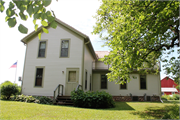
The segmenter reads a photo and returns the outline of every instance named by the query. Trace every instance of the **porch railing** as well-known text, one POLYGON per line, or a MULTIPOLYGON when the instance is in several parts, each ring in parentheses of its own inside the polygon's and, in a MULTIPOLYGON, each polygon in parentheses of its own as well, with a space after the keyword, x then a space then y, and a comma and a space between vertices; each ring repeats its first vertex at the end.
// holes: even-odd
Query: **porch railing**
POLYGON ((81 88, 82 90, 82 85, 78 84, 75 91, 76 93, 78 89, 81 88))
POLYGON ((56 99, 58 96, 59 95, 63 96, 63 86, 64 85, 60 84, 55 88, 54 92, 53 101, 55 104, 56 100, 56 99))

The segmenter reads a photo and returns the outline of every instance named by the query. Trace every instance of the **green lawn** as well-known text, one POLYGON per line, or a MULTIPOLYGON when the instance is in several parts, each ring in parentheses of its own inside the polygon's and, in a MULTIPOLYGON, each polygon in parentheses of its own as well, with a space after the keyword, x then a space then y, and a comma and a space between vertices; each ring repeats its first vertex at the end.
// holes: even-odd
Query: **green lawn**
POLYGON ((2 101, 1 99, 0 104, 0 119, 7 119, 12 120, 16 119, 21 120, 37 120, 46 119, 44 120, 51 119, 101 119, 158 119, 162 117, 162 113, 165 112, 166 108, 171 106, 173 102, 166 103, 146 102, 116 102, 116 106, 115 108, 105 109, 94 109, 78 108, 67 106, 46 105, 32 103, 28 103, 9 101, 2 101))

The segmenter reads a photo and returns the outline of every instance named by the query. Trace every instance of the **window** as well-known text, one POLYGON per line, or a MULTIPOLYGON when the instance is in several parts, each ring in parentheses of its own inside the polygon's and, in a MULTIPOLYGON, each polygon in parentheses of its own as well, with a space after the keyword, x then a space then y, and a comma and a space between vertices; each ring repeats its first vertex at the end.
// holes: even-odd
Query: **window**
POLYGON ((68 82, 76 82, 76 71, 69 71, 68 82))
POLYGON ((91 74, 90 77, 90 92, 91 90, 91 83, 92 85, 91 80, 91 74))
POLYGON ((39 45, 39 48, 38 57, 45 57, 46 43, 46 41, 41 41, 39 45))
POLYGON ((107 76, 105 75, 101 75, 101 89, 107 89, 107 76))
POLYGON ((43 68, 37 68, 36 71, 35 84, 35 86, 42 86, 43 74, 43 68))
POLYGON ((140 89, 147 89, 146 86, 146 75, 140 75, 140 89))
POLYGON ((86 70, 85 79, 85 91, 87 88, 87 72, 86 70))
POLYGON ((60 57, 68 57, 68 52, 69 44, 69 40, 62 40, 61 45, 61 52, 60 57))
MULTIPOLYGON (((120 89, 127 89, 127 83, 123 83, 125 84, 120 84, 120 89)), ((127 82, 126 79, 125 82, 127 82)))

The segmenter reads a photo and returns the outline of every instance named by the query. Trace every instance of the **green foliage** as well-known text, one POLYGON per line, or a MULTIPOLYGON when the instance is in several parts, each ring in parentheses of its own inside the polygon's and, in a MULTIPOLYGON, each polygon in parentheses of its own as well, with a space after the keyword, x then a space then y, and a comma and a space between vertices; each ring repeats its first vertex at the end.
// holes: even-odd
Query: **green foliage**
POLYGON ((32 96, 26 96, 22 94, 23 95, 17 95, 13 98, 11 99, 14 101, 26 102, 31 103, 40 103, 40 101, 34 97, 32 96))
POLYGON ((73 100, 74 106, 88 108, 109 108, 114 107, 115 104, 113 100, 111 95, 103 91, 104 92, 97 92, 99 91, 95 92, 87 92, 83 93, 85 92, 81 90, 78 90, 76 93, 75 91, 75 90, 71 92, 71 99, 73 100))
POLYGON ((0 90, 2 98, 3 99, 10 99, 11 95, 15 95, 19 93, 19 90, 17 84, 14 84, 9 81, 6 81, 0 85, 0 90))
POLYGON ((180 99, 180 95, 178 94, 173 94, 173 100, 179 100, 180 99))
POLYGON ((51 100, 50 98, 43 96, 39 97, 34 97, 39 100, 40 104, 46 104, 50 105, 53 104, 52 98, 51 100))
POLYGON ((179 100, 180 99, 180 95, 178 94, 173 94, 172 96, 168 95, 164 94, 166 95, 161 96, 161 99, 164 100, 179 100))
POLYGON ((143 74, 150 73, 159 73, 159 66, 157 65, 161 60, 169 65, 165 67, 169 70, 167 74, 173 73, 174 76, 179 77, 177 73, 180 69, 179 65, 180 61, 178 60, 177 56, 173 56, 168 60, 161 59, 164 52, 170 49, 170 54, 174 52, 172 49, 179 45, 179 19, 180 21, 179 12, 179 7, 180 3, 177 1, 163 1, 165 2, 157 1, 144 1, 138 0, 128 1, 122 0, 118 1, 116 0, 112 1, 102 0, 102 3, 100 7, 97 12, 96 19, 96 24, 93 31, 94 34, 99 34, 101 38, 105 41, 105 46, 108 46, 111 50, 109 55, 104 57, 105 58, 101 60, 106 64, 111 64, 110 70, 111 72, 107 74, 110 81, 114 81, 118 83, 122 83, 124 79, 130 80, 129 74, 136 70, 143 74))
MULTIPOLYGON (((16 19, 19 18, 25 21, 28 19, 28 14, 31 18, 33 15, 33 22, 37 31, 37 26, 35 22, 34 21, 39 20, 41 21, 42 26, 48 26, 48 23, 54 23, 50 26, 53 28, 55 28, 57 27, 57 23, 55 21, 55 16, 53 12, 54 11, 47 11, 46 8, 48 6, 51 4, 52 0, 17 0, 13 0, 9 2, 9 7, 7 8, 6 9, 4 3, 6 3, 8 2, 4 0, 0 0, 0 12, 2 12, 6 11, 6 15, 5 21, 8 22, 9 27, 13 27, 17 24, 16 19)), ((28 32, 28 28, 21 24, 19 24, 18 29, 21 33, 27 34, 28 32)), ((46 29, 45 31, 44 29, 40 31, 40 33, 43 32, 48 33, 46 29)))
POLYGON ((161 118, 164 119, 179 119, 180 118, 179 115, 179 106, 176 104, 175 104, 171 107, 166 109, 167 112, 165 112, 163 117, 161 118))
POLYGON ((50 98, 43 96, 28 96, 21 94, 23 95, 17 95, 13 98, 10 100, 24 102, 33 103, 46 104, 50 105, 53 104, 52 98, 51 100, 50 98))

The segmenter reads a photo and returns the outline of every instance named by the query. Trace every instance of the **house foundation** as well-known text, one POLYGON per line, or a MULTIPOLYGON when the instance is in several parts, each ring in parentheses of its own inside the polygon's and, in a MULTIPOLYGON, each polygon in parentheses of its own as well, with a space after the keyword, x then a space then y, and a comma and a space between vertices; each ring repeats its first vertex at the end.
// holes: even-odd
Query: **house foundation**
POLYGON ((137 101, 141 102, 145 101, 160 102, 160 97, 158 96, 145 96, 147 97, 143 96, 112 96, 114 101, 119 102, 126 102, 137 101))

